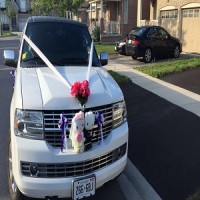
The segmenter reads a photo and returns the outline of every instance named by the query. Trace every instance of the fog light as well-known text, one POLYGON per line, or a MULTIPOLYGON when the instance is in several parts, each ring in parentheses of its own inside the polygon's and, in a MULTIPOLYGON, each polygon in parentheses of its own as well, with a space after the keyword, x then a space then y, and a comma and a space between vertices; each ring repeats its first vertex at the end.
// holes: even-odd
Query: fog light
POLYGON ((39 173, 37 164, 30 164, 30 170, 29 168, 30 172, 30 175, 34 177, 36 177, 38 174, 39 173))

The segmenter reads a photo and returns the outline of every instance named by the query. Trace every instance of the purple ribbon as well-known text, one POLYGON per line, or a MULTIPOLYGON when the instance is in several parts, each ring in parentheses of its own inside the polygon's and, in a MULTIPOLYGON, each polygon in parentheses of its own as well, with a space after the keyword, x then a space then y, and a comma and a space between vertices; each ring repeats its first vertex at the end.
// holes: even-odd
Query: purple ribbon
POLYGON ((15 78, 15 70, 11 70, 10 73, 11 76, 14 80, 13 86, 14 88, 15 78))
POLYGON ((67 144, 66 129, 68 126, 68 119, 62 114, 60 114, 60 119, 58 123, 58 127, 62 130, 61 141, 61 150, 63 153, 63 149, 66 148, 67 144))
POLYGON ((103 145, 103 135, 102 128, 104 120, 104 117, 102 113, 101 115, 98 111, 95 115, 95 119, 98 126, 99 131, 100 129, 101 137, 101 142, 103 145))

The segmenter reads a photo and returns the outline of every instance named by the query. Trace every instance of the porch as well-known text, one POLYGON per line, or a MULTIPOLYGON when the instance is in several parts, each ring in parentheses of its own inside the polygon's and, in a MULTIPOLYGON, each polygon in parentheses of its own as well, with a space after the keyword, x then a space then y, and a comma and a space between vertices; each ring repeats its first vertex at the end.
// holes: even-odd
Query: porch
POLYGON ((122 37, 121 36, 121 20, 120 22, 121 14, 121 0, 92 0, 94 1, 86 0, 89 4, 89 9, 87 10, 88 14, 88 24, 90 32, 91 34, 97 25, 100 29, 100 41, 103 42, 112 42, 116 40, 116 38, 122 37))

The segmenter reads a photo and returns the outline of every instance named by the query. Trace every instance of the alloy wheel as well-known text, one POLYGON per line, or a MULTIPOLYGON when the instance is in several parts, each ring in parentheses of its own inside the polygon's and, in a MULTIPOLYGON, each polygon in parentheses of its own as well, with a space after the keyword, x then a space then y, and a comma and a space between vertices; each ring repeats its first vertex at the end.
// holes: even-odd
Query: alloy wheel
POLYGON ((174 50, 173 54, 174 58, 178 58, 180 54, 180 50, 178 45, 177 44, 174 48, 174 50))
POLYGON ((150 48, 147 48, 144 53, 144 57, 143 58, 144 62, 145 62, 147 63, 151 61, 152 57, 152 52, 150 48))

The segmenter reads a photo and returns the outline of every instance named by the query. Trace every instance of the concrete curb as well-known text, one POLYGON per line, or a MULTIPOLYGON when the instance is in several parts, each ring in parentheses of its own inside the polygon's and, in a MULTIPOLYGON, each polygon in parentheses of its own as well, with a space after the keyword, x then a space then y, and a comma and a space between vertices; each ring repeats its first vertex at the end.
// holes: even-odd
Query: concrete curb
POLYGON ((130 160, 128 158, 127 163, 123 173, 118 177, 117 181, 124 195, 127 200, 162 200, 161 198, 156 192, 153 188, 140 173, 130 160))

